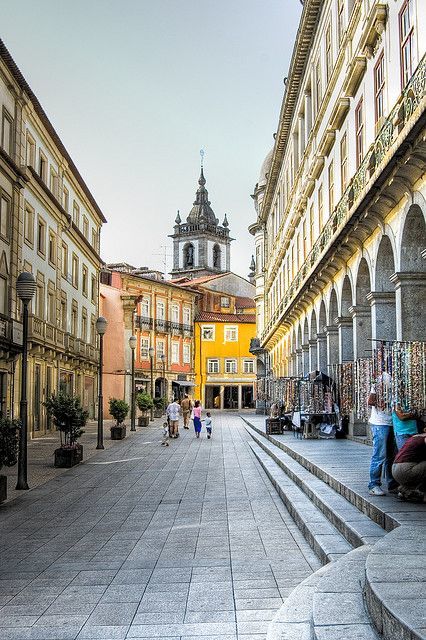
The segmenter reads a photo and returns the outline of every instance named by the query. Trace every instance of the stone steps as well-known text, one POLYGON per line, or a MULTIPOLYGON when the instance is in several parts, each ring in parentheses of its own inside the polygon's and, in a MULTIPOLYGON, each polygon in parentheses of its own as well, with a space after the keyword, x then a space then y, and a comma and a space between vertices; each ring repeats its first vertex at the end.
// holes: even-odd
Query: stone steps
POLYGON ((349 552, 353 547, 325 516, 310 500, 298 486, 288 476, 265 450, 254 442, 249 442, 250 446, 284 503, 291 516, 322 563, 325 564, 349 552))
POLYGON ((368 517, 328 485, 314 475, 275 444, 260 435, 250 427, 246 425, 246 429, 256 443, 261 447, 295 484, 324 515, 327 519, 344 537, 353 548, 367 544, 372 544, 385 535, 385 531, 368 517))

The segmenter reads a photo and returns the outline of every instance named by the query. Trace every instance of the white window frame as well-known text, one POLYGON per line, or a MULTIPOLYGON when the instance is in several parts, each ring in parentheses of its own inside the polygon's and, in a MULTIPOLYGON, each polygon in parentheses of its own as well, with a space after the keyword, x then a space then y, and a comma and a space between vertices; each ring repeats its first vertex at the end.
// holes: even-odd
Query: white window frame
POLYGON ((243 360, 243 373, 246 374, 253 374, 255 373, 254 368, 255 364, 254 359, 247 359, 249 358, 243 360))
POLYGON ((141 303, 141 316, 144 317, 150 317, 151 309, 151 299, 148 297, 143 296, 141 303))
POLYGON ((221 308, 229 308, 230 306, 230 298, 227 296, 221 296, 221 308))
POLYGON ((171 340, 171 363, 174 364, 180 364, 179 342, 175 340, 171 340))
POLYGON ((191 345, 188 343, 184 343, 183 346, 183 364, 190 364, 191 362, 191 345))
POLYGON ((191 323, 191 311, 190 307, 183 307, 183 324, 190 325, 191 323))
POLYGON ((165 354, 165 344, 164 340, 160 339, 157 339, 156 342, 156 357, 158 361, 161 357, 161 355, 165 354))
POLYGON ((212 374, 216 374, 220 373, 220 362, 219 358, 208 358, 207 361, 207 373, 212 374))
POLYGON ((156 303, 156 320, 165 320, 165 309, 166 305, 164 300, 157 300, 156 303), (161 309, 162 309, 161 313, 159 313, 160 308, 161 309))
POLYGON ((202 325, 201 328, 201 337, 202 341, 206 341, 213 342, 215 341, 215 325, 202 325), (211 337, 205 337, 205 332, 207 331, 211 331, 211 337))
POLYGON ((228 374, 236 374, 238 371, 238 366, 237 359, 235 358, 228 358, 226 359, 225 360, 225 373, 228 374))
POLYGON ((149 356, 150 340, 149 338, 142 336, 140 338, 140 360, 144 360, 145 361, 149 360, 149 356))
POLYGON ((238 325, 225 325, 224 328, 224 341, 227 342, 238 342, 238 325))
POLYGON ((175 323, 179 323, 179 316, 180 318, 179 309, 179 305, 174 303, 171 306, 171 322, 175 323))

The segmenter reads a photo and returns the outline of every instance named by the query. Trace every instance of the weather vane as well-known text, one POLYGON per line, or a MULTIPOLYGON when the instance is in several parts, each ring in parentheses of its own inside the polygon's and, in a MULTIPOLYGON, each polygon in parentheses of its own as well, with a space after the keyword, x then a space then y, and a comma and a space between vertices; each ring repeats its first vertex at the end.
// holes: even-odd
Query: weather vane
POLYGON ((201 165, 202 168, 203 166, 203 164, 205 152, 202 148, 200 151, 201 165))

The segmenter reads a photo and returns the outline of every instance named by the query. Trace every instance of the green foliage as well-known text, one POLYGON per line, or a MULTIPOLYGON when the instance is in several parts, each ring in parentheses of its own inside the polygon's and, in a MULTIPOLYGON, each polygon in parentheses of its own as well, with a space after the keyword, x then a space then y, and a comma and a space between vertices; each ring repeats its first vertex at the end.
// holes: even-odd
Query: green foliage
POLYGON ((60 432, 61 436, 61 446, 70 448, 77 446, 77 440, 84 432, 83 428, 86 424, 88 417, 88 412, 83 409, 79 397, 60 392, 58 395, 53 395, 44 403, 48 413, 52 418, 55 425, 60 432))
POLYGON ((5 417, 0 417, 0 469, 4 466, 11 467, 17 463, 18 451, 19 431, 21 424, 19 420, 12 420, 5 417))
POLYGON ((109 403, 109 411, 110 413, 116 421, 117 426, 121 424, 127 416, 129 411, 129 405, 123 400, 118 399, 114 398, 110 398, 109 403))
POLYGON ((143 392, 137 394, 136 399, 137 407, 138 405, 139 410, 145 413, 151 409, 154 405, 152 397, 148 394, 143 392))
POLYGON ((153 401, 155 409, 164 409, 164 408, 166 405, 166 399, 163 397, 154 397, 153 401))

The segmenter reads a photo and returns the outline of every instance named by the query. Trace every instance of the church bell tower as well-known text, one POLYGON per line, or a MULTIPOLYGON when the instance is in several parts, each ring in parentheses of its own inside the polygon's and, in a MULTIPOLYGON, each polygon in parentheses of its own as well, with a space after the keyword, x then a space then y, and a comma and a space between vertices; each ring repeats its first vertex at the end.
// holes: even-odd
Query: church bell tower
POLYGON ((226 213, 221 226, 213 211, 208 196, 208 192, 205 186, 206 182, 203 170, 203 162, 201 162, 201 169, 196 196, 193 206, 185 222, 182 222, 179 211, 175 220, 174 233, 170 236, 173 240, 173 268, 171 272, 172 278, 186 277, 191 279, 202 276, 223 273, 230 270, 230 242, 234 239, 229 236, 229 227, 226 213))

